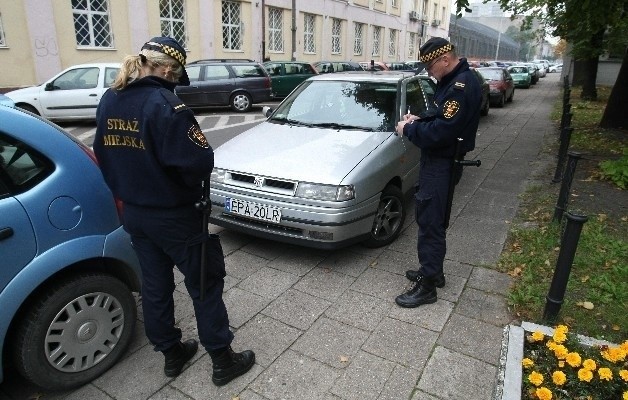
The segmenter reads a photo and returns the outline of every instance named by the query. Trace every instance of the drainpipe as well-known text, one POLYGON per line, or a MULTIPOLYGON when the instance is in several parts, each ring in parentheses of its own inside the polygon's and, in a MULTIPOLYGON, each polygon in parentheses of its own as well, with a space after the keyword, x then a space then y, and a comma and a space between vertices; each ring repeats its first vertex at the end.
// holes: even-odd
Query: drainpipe
POLYGON ((262 16, 262 24, 261 22, 262 28, 262 62, 266 62, 266 55, 265 51, 266 47, 265 32, 266 34, 265 19, 265 0, 261 0, 262 16))
POLYGON ((292 61, 296 61, 296 29, 297 31, 296 24, 296 0, 292 0, 292 54, 291 59, 292 61))

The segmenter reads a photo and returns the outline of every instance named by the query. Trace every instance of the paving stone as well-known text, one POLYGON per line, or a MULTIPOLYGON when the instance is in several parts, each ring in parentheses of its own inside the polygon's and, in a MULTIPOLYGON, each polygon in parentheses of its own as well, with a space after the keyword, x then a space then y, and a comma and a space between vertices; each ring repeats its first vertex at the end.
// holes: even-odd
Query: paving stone
POLYGON ((396 274, 405 276, 405 271, 411 269, 415 270, 419 268, 418 258, 416 251, 416 237, 415 240, 414 252, 402 252, 387 250, 382 253, 377 259, 377 263, 373 265, 373 268, 379 269, 396 274))
POLYGON ((236 336, 240 351, 244 349, 252 349, 256 355, 256 362, 262 366, 267 367, 281 354, 293 344, 302 333, 302 331, 281 322, 275 319, 262 315, 258 315, 250 320, 236 332, 236 336))
POLYGON ((225 257, 225 265, 227 274, 237 278, 240 280, 244 280, 265 266, 270 262, 266 259, 246 252, 239 251, 225 257))
POLYGON ((488 323, 469 318, 454 312, 442 332, 438 340, 438 344, 453 350, 494 365, 498 365, 501 350, 502 328, 488 323))
POLYGON ((311 328, 300 337, 296 341, 291 347, 291 350, 301 353, 336 368, 345 368, 352 360, 368 336, 368 332, 359 329, 325 317, 321 317, 313 324, 311 328))
POLYGON ((436 303, 424 305, 417 308, 405 308, 394 305, 389 314, 390 317, 437 332, 440 332, 449 318, 454 308, 455 304, 448 301, 439 299, 436 303))
POLYGON ((379 400, 387 400, 408 399, 414 390, 414 387, 418 381, 422 369, 410 368, 399 365, 395 365, 393 372, 386 383, 383 390, 377 398, 379 400))
POLYGON ((354 282, 356 278, 349 275, 339 273, 327 268, 314 268, 294 285, 294 288, 317 297, 332 301, 336 300, 354 282))
POLYGON ((402 234, 392 243, 388 246, 388 250, 414 255, 415 261, 419 262, 416 258, 417 248, 417 228, 416 223, 413 222, 413 224, 404 230, 402 234))
POLYGON ((376 296, 380 298, 392 301, 396 296, 403 292, 404 289, 408 283, 408 280, 403 276, 395 274, 375 268, 370 268, 362 273, 358 279, 350 286, 352 290, 376 296))
POLYGON ((167 385, 150 397, 149 396, 148 400, 191 400, 192 398, 175 388, 171 386, 167 385))
POLYGON ((491 269, 479 267, 475 267, 473 271, 468 283, 469 286, 478 289, 488 292, 505 295, 509 292, 510 287, 512 284, 512 278, 507 274, 491 269))
POLYGON ((439 334, 415 325, 389 318, 385 318, 371 335, 362 348, 363 350, 407 367, 422 369, 439 334))
POLYGON ((239 395, 239 400, 270 400, 256 393, 251 390, 248 389, 239 395))
POLYGON ((351 290, 346 290, 325 312, 325 316, 367 331, 373 331, 390 309, 392 305, 390 299, 386 300, 351 290))
MULTIPOLYGON (((476 400, 491 400, 496 381, 497 370, 495 366, 437 345, 419 381, 418 389, 433 395, 438 399, 451 400, 471 399, 476 400)), ((424 399, 420 395, 414 394, 413 399, 424 399)))
POLYGON ((347 249, 343 249, 328 255, 318 266, 321 268, 326 268, 336 272, 345 274, 350 276, 357 277, 375 262, 376 258, 360 254, 358 254, 347 249))
POLYGON ((239 284, 238 287, 242 289, 270 299, 274 299, 291 287, 298 281, 298 276, 271 268, 265 267, 257 271, 239 284))
POLYGON ((261 239, 257 238, 241 248, 243 251, 262 257, 269 260, 274 260, 280 257, 285 252, 287 248, 292 246, 285 244, 280 245, 282 246, 277 246, 277 243, 269 240, 261 239))
POLYGON ((285 252, 277 258, 271 261, 268 266, 273 268, 299 276, 303 276, 313 269, 324 259, 330 254, 327 252, 315 249, 301 248, 288 247, 285 252))
POLYGON ((391 375, 395 367, 394 363, 379 357, 364 352, 360 352, 347 368, 343 374, 333 385, 331 392, 345 400, 361 400, 376 399, 391 375))
POLYGON ((250 386, 252 390, 269 399, 277 400, 282 399, 293 399, 326 400, 326 394, 340 374, 338 370, 318 361, 301 354, 288 350, 254 380, 250 386))
POLYGON ((258 295, 236 287, 234 287, 222 296, 227 308, 230 326, 237 328, 242 326, 270 303, 271 299, 258 295))
POLYGON ((502 327, 509 324, 514 319, 509 311, 503 297, 498 295, 493 294, 467 287, 461 296, 461 300, 458 304, 455 310, 456 313, 494 325, 502 327))
POLYGON ((330 306, 330 302, 293 289, 290 289, 276 299, 262 311, 263 314, 269 316, 301 330, 307 330, 318 317, 330 306))

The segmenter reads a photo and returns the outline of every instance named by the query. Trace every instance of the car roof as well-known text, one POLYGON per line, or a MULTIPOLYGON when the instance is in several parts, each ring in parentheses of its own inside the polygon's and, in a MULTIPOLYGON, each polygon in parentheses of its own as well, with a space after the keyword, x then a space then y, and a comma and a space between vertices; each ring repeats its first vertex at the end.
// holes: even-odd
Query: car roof
POLYGON ((77 64, 69 66, 65 69, 81 67, 108 67, 119 68, 121 67, 121 63, 106 62, 104 63, 93 63, 77 64))
POLYGON ((197 60, 190 62, 188 62, 187 65, 194 64, 200 64, 221 63, 226 63, 249 64, 258 64, 255 60, 245 59, 199 59, 201 60, 197 60))
MULTIPOLYGON (((324 74, 313 76, 308 80, 315 81, 345 81, 378 82, 396 82, 402 79, 417 75, 411 71, 347 71, 345 72, 330 74, 324 74)), ((419 75, 426 78, 428 75, 419 75)))

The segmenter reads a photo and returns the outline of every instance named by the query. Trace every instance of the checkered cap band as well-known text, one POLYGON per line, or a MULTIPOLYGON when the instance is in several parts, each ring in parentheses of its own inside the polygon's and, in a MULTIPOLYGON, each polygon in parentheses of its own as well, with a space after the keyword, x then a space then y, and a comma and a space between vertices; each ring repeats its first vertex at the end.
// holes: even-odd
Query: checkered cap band
POLYGON ((143 49, 147 49, 157 51, 167 55, 175 59, 184 67, 186 63, 186 58, 184 54, 174 47, 159 43, 153 42, 146 42, 142 48, 143 49))
POLYGON ((420 56, 420 61, 423 63, 427 63, 453 50, 453 46, 449 43, 447 43, 447 44, 430 52, 420 56))

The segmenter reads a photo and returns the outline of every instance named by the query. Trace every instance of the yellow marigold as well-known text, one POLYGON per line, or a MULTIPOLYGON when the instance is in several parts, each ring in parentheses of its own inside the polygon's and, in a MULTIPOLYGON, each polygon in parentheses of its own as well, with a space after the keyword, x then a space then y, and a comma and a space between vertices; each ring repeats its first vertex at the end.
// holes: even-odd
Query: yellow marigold
POLYGON ((557 344, 552 340, 548 340, 546 344, 546 347, 551 350, 553 351, 555 347, 557 344))
POLYGON ((576 352, 571 352, 566 355, 565 360, 571 367, 577 367, 581 365, 581 356, 576 352))
POLYGON ((544 336, 546 336, 540 331, 535 331, 528 337, 530 342, 536 342, 544 340, 544 336))
POLYGON ((628 352, 628 340, 625 341, 619 346, 623 349, 627 352, 628 352))
POLYGON ((551 400, 552 398, 552 392, 548 389, 544 387, 543 387, 536 389, 535 395, 541 400, 551 400))
POLYGON ((555 355, 557 359, 561 360, 565 359, 567 355, 569 352, 567 348, 565 346, 561 345, 556 345, 554 349, 553 350, 555 355))
POLYGON ((567 333, 568 331, 568 327, 565 325, 559 325, 555 327, 555 331, 560 331, 564 333, 567 333))
POLYGON ((628 400, 628 391, 624 391, 626 392, 623 392, 623 400, 628 400))
POLYGON ((601 354, 605 359, 614 363, 620 362, 624 360, 626 356, 626 351, 625 351, 620 347, 609 347, 602 351, 601 350, 601 354))
POLYGON ((552 375, 552 380, 556 385, 560 386, 566 383, 566 376, 564 372, 562 371, 554 371, 552 375))
POLYGON ((595 361, 591 359, 585 359, 582 364, 583 368, 588 370, 593 371, 597 368, 595 361))
POLYGON ((567 338, 566 333, 562 331, 557 329, 554 333, 553 335, 553 339, 556 343, 560 344, 565 342, 567 338))
POLYGON ((528 358, 524 358, 522 361, 522 364, 524 368, 528 368, 534 365, 534 361, 528 358))
POLYGON ((608 368, 601 368, 598 370, 598 374, 601 380, 611 381, 613 376, 612 375, 612 371, 608 368))
POLYGON ((562 360, 559 360, 558 364, 559 368, 564 368, 565 364, 566 363, 562 360))
POLYGON ((578 370, 578 378, 582 381, 590 382, 593 377, 593 375, 592 371, 585 368, 583 368, 578 370))
POLYGON ((619 371, 619 375, 623 380, 628 382, 628 370, 623 369, 619 371))
POLYGON ((544 379, 542 374, 539 373, 535 371, 532 371, 528 377, 529 382, 536 386, 537 386, 541 385, 544 379))

